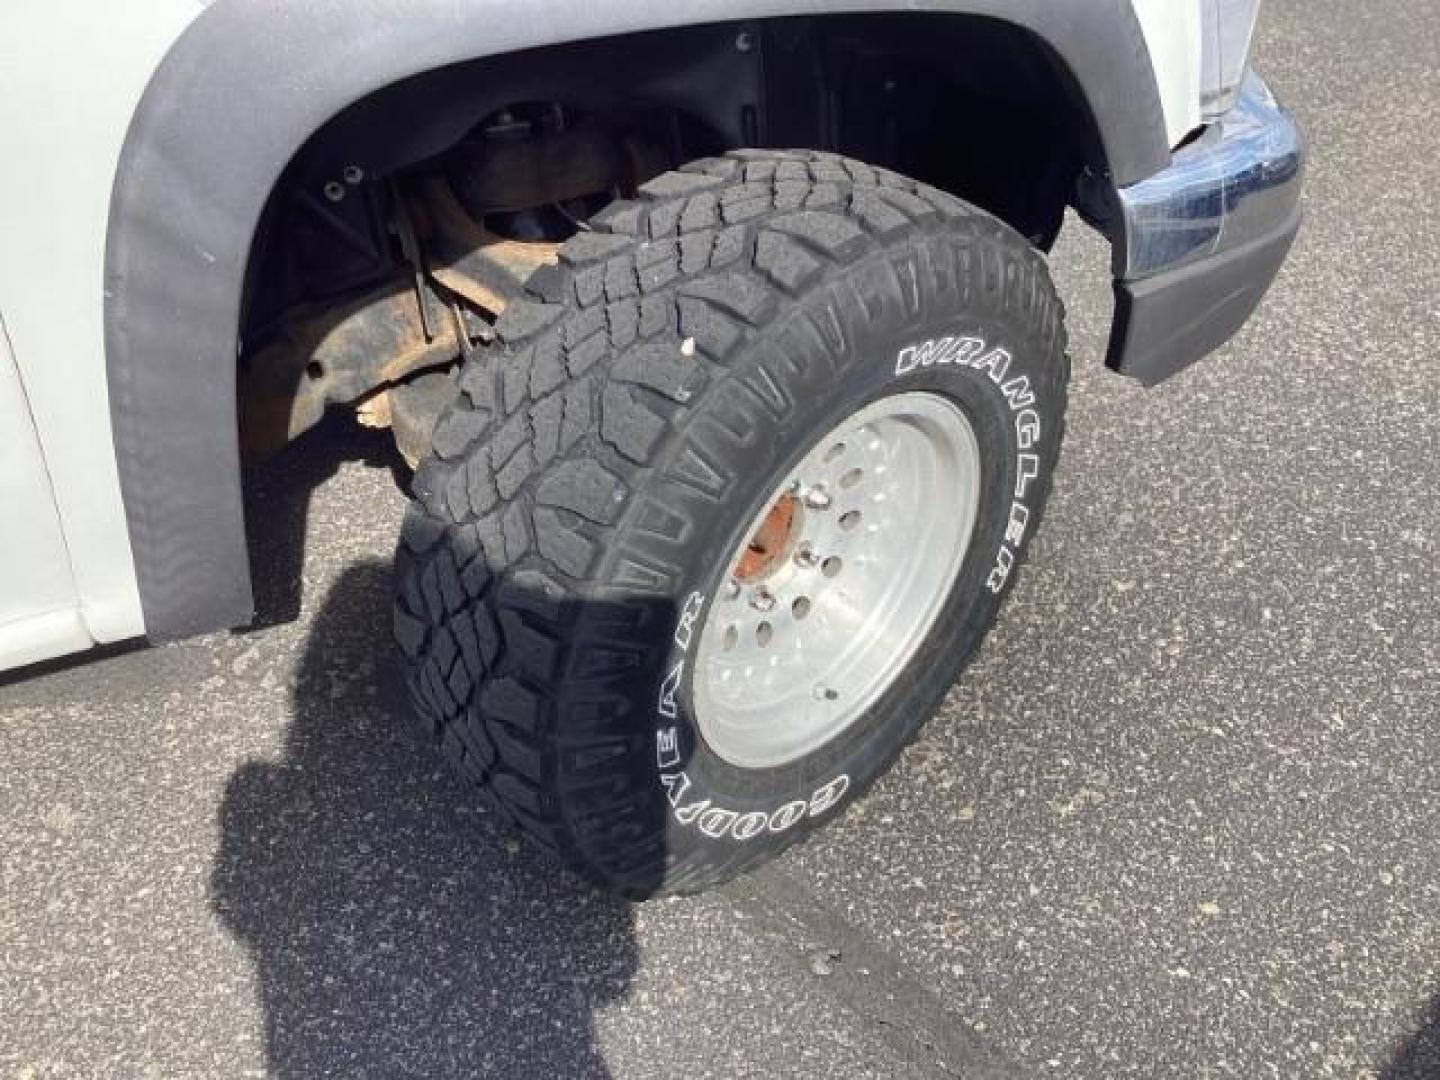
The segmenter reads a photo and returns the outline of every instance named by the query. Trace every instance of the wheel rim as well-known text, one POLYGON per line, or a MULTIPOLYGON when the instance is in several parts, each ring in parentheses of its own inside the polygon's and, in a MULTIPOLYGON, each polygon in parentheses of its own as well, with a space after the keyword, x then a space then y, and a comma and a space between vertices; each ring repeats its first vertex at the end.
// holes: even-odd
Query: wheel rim
POLYGON ((979 505, 981 470, 979 445, 969 420, 955 404, 929 392, 907 392, 877 400, 821 437, 775 492, 732 555, 701 632, 693 680, 696 721, 710 749, 730 763, 747 768, 777 767, 804 756, 840 734, 864 713, 904 670, 930 632, 951 591, 971 541, 979 505))

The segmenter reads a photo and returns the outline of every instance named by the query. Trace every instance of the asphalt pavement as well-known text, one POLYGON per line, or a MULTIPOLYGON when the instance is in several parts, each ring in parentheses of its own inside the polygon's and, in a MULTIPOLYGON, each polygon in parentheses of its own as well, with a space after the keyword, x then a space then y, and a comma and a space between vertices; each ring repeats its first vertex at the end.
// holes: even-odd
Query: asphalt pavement
POLYGON ((1068 436, 1054 498, 1028 567, 998 627, 922 736, 862 805, 775 866, 708 896, 630 906, 589 891, 504 831, 406 728, 388 637, 389 556, 402 505, 384 438, 334 425, 266 470, 251 493, 250 517, 265 540, 258 628, 160 649, 129 648, 0 680, 0 1077, 48 1077, 826 1077, 1308 1077, 1403 1080, 1440 1076, 1440 269, 1439 10, 1428 0, 1269 0, 1262 17, 1256 61, 1313 141, 1304 235, 1259 317, 1220 355, 1150 392, 1102 370, 1110 304, 1105 245, 1072 221, 1054 255, 1077 361, 1068 436))

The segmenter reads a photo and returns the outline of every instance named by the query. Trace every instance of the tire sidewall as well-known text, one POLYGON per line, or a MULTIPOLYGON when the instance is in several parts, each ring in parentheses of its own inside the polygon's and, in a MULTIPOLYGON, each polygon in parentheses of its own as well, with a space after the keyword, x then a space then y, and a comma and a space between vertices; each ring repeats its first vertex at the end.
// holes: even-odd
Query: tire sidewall
MULTIPOLYGON (((698 508, 693 534, 701 540, 686 547, 673 619, 652 647, 662 660, 659 681, 636 691, 650 736, 637 770, 666 821, 667 846, 677 860, 694 853, 725 845, 742 865, 807 833, 866 788, 932 714, 992 623, 1037 523, 1058 449, 1063 401, 1058 359, 1018 313, 931 299, 920 316, 881 311, 878 317, 845 319, 844 342, 827 371, 766 363, 767 350, 752 344, 732 359, 728 379, 743 379, 762 365, 794 404, 788 418, 768 424, 726 463, 739 480, 728 498, 698 508), (795 761, 772 768, 737 768, 710 749, 696 721, 692 685, 694 660, 709 609, 733 553, 782 480, 821 438, 870 402, 916 390, 936 394, 962 409, 980 448, 982 482, 976 522, 960 571, 931 630, 900 674, 863 715, 822 746, 795 761)), ((783 321, 793 325, 835 305, 845 294, 833 285, 799 306, 783 321)), ((763 333, 771 341, 785 336, 783 322, 763 333)))

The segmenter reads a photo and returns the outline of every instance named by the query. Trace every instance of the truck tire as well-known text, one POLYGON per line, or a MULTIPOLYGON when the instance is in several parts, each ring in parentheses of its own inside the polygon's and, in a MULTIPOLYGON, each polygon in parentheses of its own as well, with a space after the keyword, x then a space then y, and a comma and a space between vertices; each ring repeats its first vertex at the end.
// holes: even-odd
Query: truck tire
POLYGON ((883 170, 825 153, 750 151, 699 161, 646 183, 635 200, 615 203, 563 247, 558 265, 541 269, 497 324, 503 348, 471 360, 418 473, 398 555, 395 626, 421 722, 449 759, 513 822, 594 881, 630 897, 705 889, 773 857, 861 795, 933 712, 995 618, 1044 507, 1061 439, 1068 372, 1062 310, 1042 258, 1007 226, 951 196, 883 170))

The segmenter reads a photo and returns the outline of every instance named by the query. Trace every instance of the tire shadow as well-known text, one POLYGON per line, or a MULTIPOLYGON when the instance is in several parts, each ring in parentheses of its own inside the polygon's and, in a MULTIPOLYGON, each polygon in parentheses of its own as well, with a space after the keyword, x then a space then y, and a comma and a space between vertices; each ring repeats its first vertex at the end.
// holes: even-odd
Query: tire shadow
POLYGON ((279 759, 247 761, 228 782, 220 813, 222 839, 211 874, 212 908, 253 956, 259 981, 269 1075, 281 1078, 345 1077, 609 1077, 593 1033, 593 1013, 624 992, 637 967, 631 907, 587 887, 510 835, 413 731, 390 637, 390 567, 374 559, 346 570, 326 597, 309 636, 293 689, 293 715, 279 759))

